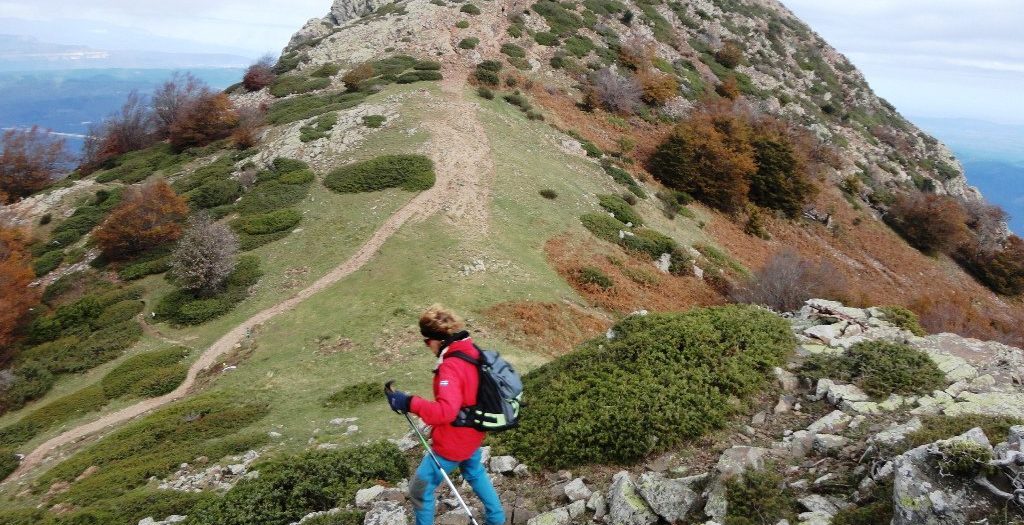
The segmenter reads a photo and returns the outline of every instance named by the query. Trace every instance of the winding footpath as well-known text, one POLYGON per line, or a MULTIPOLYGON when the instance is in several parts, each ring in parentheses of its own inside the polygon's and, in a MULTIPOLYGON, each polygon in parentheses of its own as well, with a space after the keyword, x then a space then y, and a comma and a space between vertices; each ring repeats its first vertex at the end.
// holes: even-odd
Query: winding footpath
POLYGON ((203 352, 191 366, 183 383, 171 393, 142 401, 60 434, 43 443, 27 455, 11 479, 18 479, 56 453, 62 447, 79 442, 104 430, 143 415, 188 395, 200 373, 215 364, 256 327, 294 308, 313 295, 338 282, 366 265, 388 239, 410 220, 421 221, 443 210, 451 221, 474 232, 485 232, 487 228, 491 181, 494 176, 494 166, 489 143, 477 115, 478 105, 464 100, 467 72, 461 67, 446 68, 441 97, 432 104, 430 117, 423 124, 431 133, 431 139, 427 146, 428 153, 435 162, 436 182, 432 188, 420 193, 386 220, 353 256, 307 287, 282 302, 257 313, 225 334, 203 352))

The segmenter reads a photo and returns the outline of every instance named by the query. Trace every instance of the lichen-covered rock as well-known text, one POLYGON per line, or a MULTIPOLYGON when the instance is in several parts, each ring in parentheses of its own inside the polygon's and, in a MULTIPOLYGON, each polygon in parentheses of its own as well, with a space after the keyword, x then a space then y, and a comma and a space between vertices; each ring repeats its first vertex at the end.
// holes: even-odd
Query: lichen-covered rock
POLYGON ((877 433, 870 438, 869 442, 883 446, 893 446, 904 440, 911 433, 920 430, 923 426, 922 421, 917 417, 915 417, 902 424, 896 424, 883 431, 877 433))
POLYGON ((566 497, 572 502, 589 499, 593 492, 587 487, 582 478, 575 478, 565 485, 563 489, 566 497))
POLYGON ((636 484, 638 491, 654 512, 670 523, 674 523, 684 518, 690 511, 699 499, 699 494, 692 489, 693 484, 705 478, 707 476, 699 476, 675 479, 670 479, 659 473, 647 472, 640 476, 636 484))
POLYGON ((350 20, 371 14, 381 6, 391 2, 391 0, 335 0, 330 10, 329 18, 336 24, 341 25, 350 20))
POLYGON ((364 525, 408 525, 409 521, 409 514, 404 506, 392 501, 377 501, 366 514, 364 520, 364 525))
POLYGON ((626 471, 621 471, 613 476, 613 480, 608 494, 609 512, 607 517, 609 525, 652 525, 658 521, 658 517, 639 494, 630 474, 626 471))
POLYGON ((847 428, 852 420, 851 416, 839 410, 835 410, 811 424, 807 427, 807 431, 813 433, 818 433, 835 434, 841 432, 847 428))
POLYGON ((504 474, 512 473, 520 463, 512 456, 498 456, 496 457, 492 457, 489 464, 489 467, 492 472, 504 474))

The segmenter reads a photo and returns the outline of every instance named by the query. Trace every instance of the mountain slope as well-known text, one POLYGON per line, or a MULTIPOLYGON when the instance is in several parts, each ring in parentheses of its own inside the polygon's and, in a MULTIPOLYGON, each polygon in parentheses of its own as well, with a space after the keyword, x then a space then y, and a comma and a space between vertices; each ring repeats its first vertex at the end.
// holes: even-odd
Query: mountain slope
MULTIPOLYGON (((86 390, 127 358, 175 343, 189 348, 189 382, 163 397, 118 400, 75 413, 16 444, 29 457, 5 492, 13 496, 19 483, 30 482, 32 491, 17 498, 19 507, 41 503, 84 509, 144 491, 149 476, 169 477, 168 466, 148 462, 117 479, 105 478, 143 454, 139 449, 121 457, 102 456, 115 447, 98 435, 163 406, 124 428, 140 436, 195 403, 226 399, 233 406, 259 403, 259 417, 241 419, 226 432, 237 442, 200 441, 184 452, 155 436, 152 447, 168 446, 166 462, 190 461, 202 451, 257 447, 285 454, 321 445, 326 448, 403 435, 401 423, 377 403, 339 409, 324 401, 332 392, 397 378, 402 387, 426 393, 432 359, 423 350, 414 322, 419 310, 439 300, 466 314, 477 337, 527 371, 604 332, 614 319, 637 310, 678 310, 730 301, 719 275, 740 279, 785 248, 833 265, 850 301, 867 304, 970 301, 976 316, 957 328, 1011 333, 1023 312, 1018 302, 991 294, 948 259, 927 257, 910 247, 879 220, 867 197, 874 192, 915 192, 924 185, 971 201, 980 195, 946 168, 960 169, 944 147, 914 127, 871 93, 859 72, 776 2, 729 1, 652 4, 587 0, 570 14, 550 3, 482 2, 474 15, 461 5, 413 0, 397 3, 337 2, 327 19, 311 21, 293 40, 278 63, 284 79, 316 83, 309 92, 275 97, 272 88, 250 93, 231 91, 237 107, 269 106, 267 130, 243 159, 227 149, 205 148, 173 167, 144 170, 141 178, 167 178, 184 190, 192 177, 225 163, 225 177, 241 180, 248 163, 272 173, 281 156, 306 162, 315 174, 306 194, 293 205, 302 220, 271 241, 248 252, 259 257, 263 275, 234 310, 197 326, 174 325, 156 313, 176 287, 159 274, 140 278, 144 334, 124 354, 83 374, 60 377, 52 392, 22 409, 0 416, 0 429, 14 427, 65 397, 86 390), (670 215, 656 193, 666 190, 641 167, 673 122, 728 77, 736 78, 750 111, 777 113, 810 129, 838 151, 843 165, 826 172, 809 214, 830 216, 828 222, 765 217, 770 241, 749 235, 732 217, 696 203, 670 215), (589 61, 599 68, 620 60, 609 46, 616 42, 619 49, 652 50, 651 62, 680 79, 680 94, 655 110, 629 117, 580 108, 589 61), (581 223, 582 216, 605 214, 599 197, 625 193, 631 185, 640 195, 630 207, 650 230, 662 234, 689 256, 685 272, 668 273, 647 255, 595 237, 581 223), (418 194, 398 189, 337 194, 321 184, 339 167, 394 154, 422 154, 434 161, 434 186, 418 194), (347 100, 346 75, 366 61, 403 62, 403 53, 416 57, 389 81, 347 100), (482 60, 503 62, 497 98, 482 98, 474 87, 482 60), (747 63, 725 68, 712 54, 729 39, 742 42, 747 63), (836 185, 859 173, 867 188, 863 195, 845 195, 836 185), (323 113, 337 118, 324 137, 303 141, 323 113), (77 480, 79 463, 96 460, 101 477, 77 480), (437 60, 440 82, 404 76, 434 69, 426 60, 437 60), (538 44, 536 35, 557 30, 558 47, 538 44), (524 111, 515 91, 534 105, 535 115, 524 111), (597 273, 613 283, 609 288, 585 277, 597 273), (333 421, 358 417, 356 431, 333 421), (470 36, 480 40, 472 50, 459 45, 470 36)), ((34 224, 43 212, 62 217, 99 189, 116 190, 134 183, 114 168, 5 209, 24 224, 34 224)), ((45 286, 65 275, 94 274, 121 284, 114 272, 68 262, 42 280, 45 286)), ((249 193, 225 210, 225 222, 237 221, 249 193)), ((108 436, 115 443, 127 438, 119 432, 108 436)), ((91 248, 83 238, 74 248, 91 248)))

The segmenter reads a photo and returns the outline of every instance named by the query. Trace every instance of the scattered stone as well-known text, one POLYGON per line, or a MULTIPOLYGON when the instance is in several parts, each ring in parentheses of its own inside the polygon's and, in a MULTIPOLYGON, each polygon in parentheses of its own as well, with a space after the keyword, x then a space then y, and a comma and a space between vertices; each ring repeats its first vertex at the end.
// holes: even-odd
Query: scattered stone
POLYGON ((572 520, 566 507, 561 507, 535 516, 527 521, 527 525, 566 525, 572 520))
POLYGON ((506 474, 511 473, 515 470, 519 463, 513 456, 497 456, 490 459, 490 471, 497 473, 506 474))
POLYGON ((779 367, 776 367, 772 370, 780 385, 785 392, 795 392, 799 387, 799 378, 794 374, 779 367))
POLYGON ((670 523, 674 523, 683 519, 690 511, 699 499, 699 494, 692 489, 691 485, 707 476, 699 476, 677 479, 669 479, 658 473, 647 472, 641 475, 636 484, 637 490, 653 511, 670 523))
POLYGON ((409 516, 407 511, 403 505, 390 501, 377 501, 366 514, 364 521, 364 525, 408 525, 409 521, 409 516))
POLYGON ((565 485, 563 489, 566 497, 572 502, 589 499, 593 493, 593 491, 587 487, 582 478, 576 478, 565 485))
POLYGON ((773 413, 777 414, 781 414, 789 412, 793 410, 795 399, 792 395, 782 395, 773 409, 773 413))
POLYGON ((513 470, 513 475, 520 477, 526 477, 529 473, 528 467, 524 464, 518 464, 513 470))
POLYGON ((621 471, 613 476, 613 480, 608 494, 609 508, 608 518, 611 524, 618 525, 652 525, 658 521, 658 517, 648 506, 644 499, 639 494, 628 471, 621 471))
POLYGON ((811 433, 818 433, 835 434, 841 432, 847 428, 852 420, 851 416, 839 410, 835 410, 811 424, 807 427, 807 431, 811 433))
POLYGON ((574 520, 584 515, 586 508, 586 502, 581 500, 572 503, 566 507, 570 518, 570 520, 574 520))
POLYGON ((593 512, 595 520, 601 520, 607 513, 607 505, 605 497, 601 492, 594 492, 588 500, 587 503, 587 508, 593 512))
POLYGON ((826 434, 815 434, 813 441, 813 449, 820 454, 832 454, 848 445, 851 439, 841 436, 826 434))
POLYGON ((917 417, 915 417, 905 423, 901 424, 895 424, 887 429, 877 433, 869 439, 869 443, 875 443, 884 446, 893 446, 904 440, 911 433, 921 429, 923 425, 922 421, 917 417))

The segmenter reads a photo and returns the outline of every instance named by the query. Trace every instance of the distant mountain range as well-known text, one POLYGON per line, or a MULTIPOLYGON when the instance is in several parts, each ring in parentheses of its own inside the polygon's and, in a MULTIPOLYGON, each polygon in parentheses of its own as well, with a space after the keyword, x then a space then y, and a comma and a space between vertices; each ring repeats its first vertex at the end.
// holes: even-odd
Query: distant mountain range
POLYGON ((128 50, 100 49, 82 45, 49 43, 31 37, 19 35, 0 35, 0 71, 26 71, 113 68, 217 68, 243 67, 254 60, 250 57, 239 55, 218 53, 180 52, 172 53, 143 50, 128 50))

